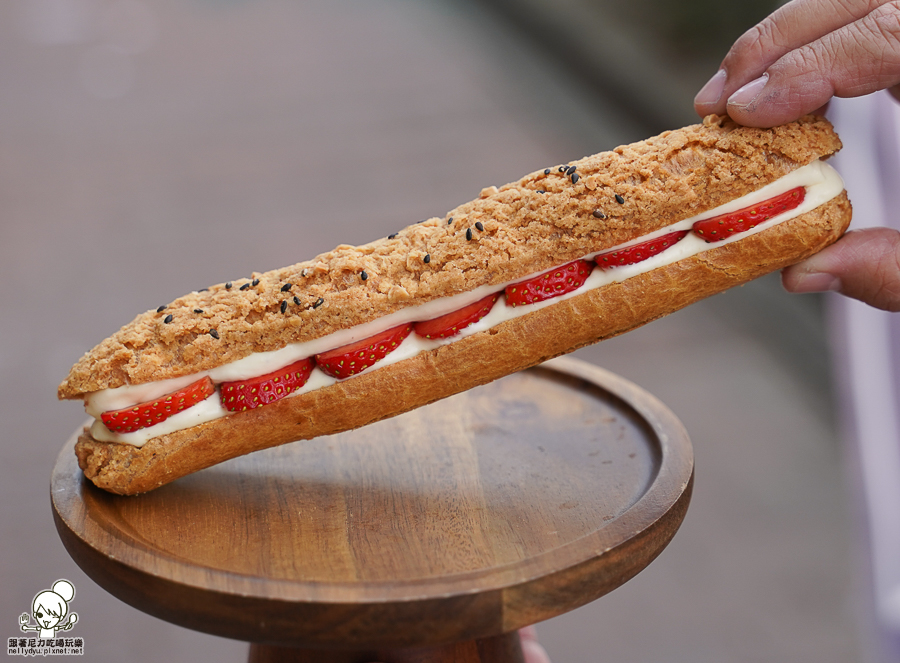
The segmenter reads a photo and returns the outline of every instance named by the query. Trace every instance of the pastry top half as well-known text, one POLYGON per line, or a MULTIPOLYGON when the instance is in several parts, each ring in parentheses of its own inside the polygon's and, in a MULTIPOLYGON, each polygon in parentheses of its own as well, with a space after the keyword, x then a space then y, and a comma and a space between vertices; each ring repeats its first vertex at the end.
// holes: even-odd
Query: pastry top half
POLYGON ((82 357, 59 387, 59 398, 80 398, 89 392, 194 374, 262 352, 313 339, 380 318, 404 308, 485 286, 504 284, 633 239, 734 200, 842 147, 828 121, 811 116, 769 130, 740 127, 726 118, 710 116, 701 123, 583 159, 533 172, 515 183, 483 190, 480 197, 445 214, 402 229, 395 235, 360 246, 343 245, 303 263, 242 278, 178 298, 162 310, 146 311, 82 357))

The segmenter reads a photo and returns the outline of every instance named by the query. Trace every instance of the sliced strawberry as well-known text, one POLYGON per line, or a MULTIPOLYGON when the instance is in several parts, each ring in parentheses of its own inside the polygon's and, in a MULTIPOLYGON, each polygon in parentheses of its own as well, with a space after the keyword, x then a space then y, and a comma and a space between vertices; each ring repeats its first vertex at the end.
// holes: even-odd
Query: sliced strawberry
POLYGON ((308 380, 315 364, 312 358, 305 358, 278 370, 261 376, 245 380, 221 383, 221 403, 225 409, 234 412, 248 410, 280 400, 303 386, 308 380))
POLYGON ((595 257, 595 261, 603 270, 614 267, 635 264, 647 259, 660 253, 685 237, 689 231, 685 230, 669 233, 648 241, 622 249, 601 254, 595 257))
POLYGON ((492 309, 499 297, 500 293, 494 293, 480 300, 455 311, 433 319, 414 323, 414 330, 417 335, 429 339, 452 337, 467 327, 485 317, 492 309))
POLYGON ((507 302, 510 306, 530 304, 568 293, 582 286, 590 274, 594 266, 592 262, 585 260, 577 260, 546 273, 523 282, 517 283, 506 287, 505 291, 507 302))
POLYGON ((407 323, 391 329, 366 339, 337 348, 315 356, 316 362, 320 369, 329 375, 338 379, 345 379, 361 372, 383 358, 399 346, 412 330, 412 324, 407 323))
POLYGON ((801 204, 805 197, 805 187, 798 187, 763 202, 758 205, 748 207, 735 212, 714 217, 693 223, 693 231, 708 242, 721 241, 737 233, 744 232, 751 229, 777 215, 795 208, 801 204))
POLYGON ((128 433, 157 424, 167 419, 171 416, 192 406, 204 400, 215 392, 215 388, 210 378, 205 377, 181 389, 160 398, 120 410, 101 413, 101 419, 109 430, 116 433, 128 433))

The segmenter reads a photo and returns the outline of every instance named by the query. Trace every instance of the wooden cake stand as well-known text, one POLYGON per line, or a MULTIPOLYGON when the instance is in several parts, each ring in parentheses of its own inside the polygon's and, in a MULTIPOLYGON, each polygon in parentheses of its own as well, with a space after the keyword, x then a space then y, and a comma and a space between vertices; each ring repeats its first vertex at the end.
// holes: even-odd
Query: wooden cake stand
POLYGON ((611 591, 645 568, 670 541, 686 513, 692 484, 693 457, 688 435, 676 417, 656 399, 625 380, 583 362, 563 358, 380 423, 342 434, 278 447, 233 460, 134 498, 99 491, 82 477, 69 440, 54 466, 51 493, 56 525, 65 547, 79 566, 111 594, 145 612, 186 628, 251 642, 250 661, 268 661, 522 661, 517 629, 577 608, 611 591))

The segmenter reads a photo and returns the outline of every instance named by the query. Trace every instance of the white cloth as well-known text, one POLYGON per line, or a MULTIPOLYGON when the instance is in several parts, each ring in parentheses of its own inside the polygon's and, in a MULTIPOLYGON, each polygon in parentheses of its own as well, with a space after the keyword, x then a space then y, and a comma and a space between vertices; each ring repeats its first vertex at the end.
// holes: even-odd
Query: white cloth
MULTIPOLYGON (((853 300, 835 295, 829 302, 830 322, 834 340, 836 375, 841 406, 841 419, 852 468, 852 484, 858 497, 858 512, 864 513, 865 549, 874 629, 878 643, 875 661, 900 661, 900 315, 883 312, 853 300)), ((844 143, 844 148, 835 159, 835 165, 843 177, 854 208, 852 228, 880 226, 900 228, 900 105, 885 92, 856 99, 834 101, 829 114, 844 143)))

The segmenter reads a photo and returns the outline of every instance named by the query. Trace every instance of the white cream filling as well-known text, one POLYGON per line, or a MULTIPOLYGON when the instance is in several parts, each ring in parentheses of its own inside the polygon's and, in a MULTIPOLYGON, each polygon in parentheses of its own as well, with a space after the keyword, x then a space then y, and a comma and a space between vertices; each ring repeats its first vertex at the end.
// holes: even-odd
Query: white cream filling
MULTIPOLYGON (((292 344, 278 350, 258 353, 204 372, 145 384, 125 386, 91 393, 85 397, 85 410, 96 419, 91 428, 91 435, 98 440, 141 446, 150 439, 232 414, 221 406, 218 391, 202 402, 157 424, 131 433, 119 434, 111 432, 99 419, 101 413, 125 408, 158 398, 186 386, 207 375, 216 383, 246 379, 269 373, 301 359, 363 339, 400 324, 431 319, 459 309, 509 285, 488 286, 405 309, 373 321, 310 341, 292 344)), ((636 264, 603 269, 595 268, 582 287, 564 295, 525 306, 511 307, 502 296, 488 315, 451 338, 430 341, 411 333, 399 347, 365 372, 380 368, 491 328, 499 324, 593 289, 659 268, 725 244, 740 240, 810 211, 829 201, 843 191, 844 185, 838 173, 826 163, 817 160, 758 190, 726 204, 602 252, 608 252, 634 245, 674 231, 689 230, 697 221, 732 212, 764 201, 800 186, 807 188, 804 201, 796 208, 777 216, 749 231, 737 234, 719 242, 709 243, 692 233, 661 253, 636 264)), ((291 397, 333 384, 336 380, 315 367, 308 382, 291 397)), ((533 274, 516 281, 525 281, 539 274, 533 274)), ((591 260, 597 252, 583 257, 591 260)))

